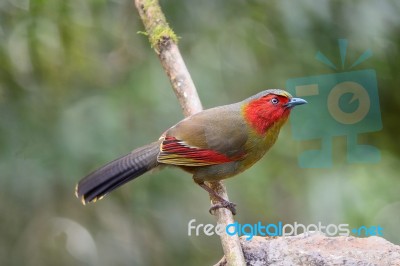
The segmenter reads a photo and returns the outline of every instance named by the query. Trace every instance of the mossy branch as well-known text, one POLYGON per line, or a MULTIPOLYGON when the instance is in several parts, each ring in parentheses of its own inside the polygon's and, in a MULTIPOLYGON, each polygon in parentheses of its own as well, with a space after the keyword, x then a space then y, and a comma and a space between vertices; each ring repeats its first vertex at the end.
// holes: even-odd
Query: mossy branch
MULTIPOLYGON (((142 20, 152 48, 156 51, 162 65, 171 82, 174 91, 179 101, 185 116, 189 116, 201 111, 202 107, 197 91, 181 55, 177 45, 178 38, 169 26, 157 0, 135 0, 134 2, 142 20)), ((237 235, 233 236, 229 236, 226 234, 221 234, 221 242, 225 256, 228 265, 245 265, 245 261, 239 239, 237 235)), ((234 223, 233 215, 229 210, 222 208, 215 211, 217 223, 225 227, 229 224, 234 223)), ((226 190, 222 182, 214 182, 213 184, 209 184, 219 195, 229 201, 226 190)), ((216 199, 211 199, 214 204, 216 199)))
POLYGON ((156 52, 167 75, 168 75, 174 91, 178 99, 183 110, 184 115, 188 116, 202 110, 202 106, 198 96, 197 91, 184 62, 177 46, 177 36, 169 26, 157 0, 135 0, 135 4, 142 20, 151 46, 156 52))
POLYGON ((136 5, 138 9, 146 29, 149 39, 151 47, 154 48, 157 53, 160 53, 163 46, 169 41, 173 41, 176 45, 178 42, 178 38, 174 32, 169 26, 159 4, 157 0, 146 0, 144 1, 140 1, 140 7, 136 5))

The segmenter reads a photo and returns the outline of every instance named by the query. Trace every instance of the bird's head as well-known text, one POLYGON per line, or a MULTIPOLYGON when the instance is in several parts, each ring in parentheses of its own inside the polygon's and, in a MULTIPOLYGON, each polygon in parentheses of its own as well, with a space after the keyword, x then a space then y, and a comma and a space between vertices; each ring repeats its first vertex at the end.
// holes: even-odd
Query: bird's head
POLYGON ((269 89, 261 92, 251 97, 246 100, 242 110, 245 118, 250 125, 254 128, 257 133, 261 134, 265 134, 270 127, 277 124, 281 126, 287 121, 291 110, 294 106, 307 103, 304 99, 298 98, 293 98, 291 94, 283 90, 277 89, 269 89))

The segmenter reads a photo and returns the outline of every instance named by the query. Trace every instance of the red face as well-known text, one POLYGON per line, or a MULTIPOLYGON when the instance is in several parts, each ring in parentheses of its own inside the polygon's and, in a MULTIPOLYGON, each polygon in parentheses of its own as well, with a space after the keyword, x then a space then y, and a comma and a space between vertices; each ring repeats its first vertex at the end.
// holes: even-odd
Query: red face
POLYGON ((291 106, 289 103, 292 100, 286 96, 273 94, 269 94, 262 97, 254 100, 247 104, 244 109, 244 113, 247 121, 251 122, 250 123, 259 134, 263 134, 273 125, 278 122, 285 122, 290 114, 291 106))

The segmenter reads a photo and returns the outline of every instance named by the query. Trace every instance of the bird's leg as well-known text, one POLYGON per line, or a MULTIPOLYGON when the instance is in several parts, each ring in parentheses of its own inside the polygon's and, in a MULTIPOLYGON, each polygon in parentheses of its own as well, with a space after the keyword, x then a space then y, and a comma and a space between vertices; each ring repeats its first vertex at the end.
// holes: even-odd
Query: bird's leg
POLYGON ((196 183, 210 194, 210 196, 214 197, 215 198, 220 202, 215 204, 209 209, 210 214, 214 215, 213 211, 220 208, 225 208, 229 209, 232 213, 234 215, 236 215, 236 210, 235 208, 236 204, 226 200, 219 195, 212 189, 203 182, 202 181, 198 182, 199 181, 195 180, 196 183))

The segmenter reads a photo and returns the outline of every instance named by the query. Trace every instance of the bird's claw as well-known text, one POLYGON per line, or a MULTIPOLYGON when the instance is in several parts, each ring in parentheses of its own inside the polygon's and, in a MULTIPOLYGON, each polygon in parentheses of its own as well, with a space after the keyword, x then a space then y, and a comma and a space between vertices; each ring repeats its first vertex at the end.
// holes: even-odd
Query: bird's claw
POLYGON ((226 200, 219 202, 213 205, 209 210, 210 214, 214 215, 216 210, 220 208, 226 208, 228 209, 233 213, 231 214, 236 215, 236 204, 226 200))

